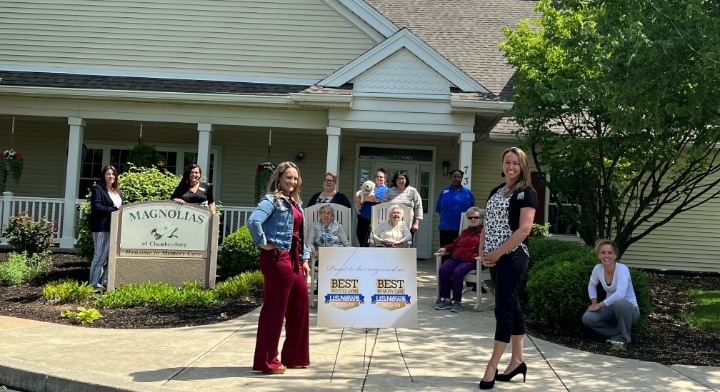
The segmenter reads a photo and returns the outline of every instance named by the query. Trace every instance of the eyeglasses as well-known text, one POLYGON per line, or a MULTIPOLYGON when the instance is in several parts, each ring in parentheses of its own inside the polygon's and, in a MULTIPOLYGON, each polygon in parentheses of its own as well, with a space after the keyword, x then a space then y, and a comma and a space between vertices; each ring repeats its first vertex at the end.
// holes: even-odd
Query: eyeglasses
POLYGON ((325 179, 324 182, 327 183, 335 183, 335 180, 331 179, 325 179))
POLYGON ((468 216, 467 218, 470 220, 474 220, 481 219, 481 217, 479 216, 468 216))

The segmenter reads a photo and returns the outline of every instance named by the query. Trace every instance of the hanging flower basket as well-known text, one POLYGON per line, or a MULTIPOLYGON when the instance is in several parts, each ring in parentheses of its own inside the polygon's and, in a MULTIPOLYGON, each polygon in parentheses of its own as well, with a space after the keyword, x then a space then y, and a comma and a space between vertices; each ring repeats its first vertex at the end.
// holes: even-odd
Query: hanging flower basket
POLYGON ((2 157, 0 157, 0 192, 5 192, 8 177, 12 178, 16 185, 19 181, 24 167, 23 156, 18 152, 13 149, 8 149, 3 152, 2 157))
POLYGON ((266 193, 267 189, 267 183, 269 178, 275 169, 275 165, 270 162, 263 162, 257 166, 256 172, 255 183, 255 198, 257 203, 266 193))

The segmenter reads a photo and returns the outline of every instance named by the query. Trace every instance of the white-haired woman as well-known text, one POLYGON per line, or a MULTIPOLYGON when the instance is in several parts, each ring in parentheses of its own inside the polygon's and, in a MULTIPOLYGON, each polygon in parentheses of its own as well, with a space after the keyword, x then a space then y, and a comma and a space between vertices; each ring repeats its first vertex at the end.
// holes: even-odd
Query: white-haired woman
POLYGON ((348 238, 341 224, 334 219, 334 209, 331 203, 327 203, 320 208, 319 214, 321 219, 315 221, 308 235, 307 243, 309 244, 312 258, 316 258, 318 254, 317 249, 321 247, 350 247, 348 238))
POLYGON ((380 222, 372 231, 372 235, 376 246, 393 247, 399 246, 411 240, 412 236, 409 228, 403 220, 403 209, 398 205, 394 205, 389 208, 388 215, 388 220, 380 222))

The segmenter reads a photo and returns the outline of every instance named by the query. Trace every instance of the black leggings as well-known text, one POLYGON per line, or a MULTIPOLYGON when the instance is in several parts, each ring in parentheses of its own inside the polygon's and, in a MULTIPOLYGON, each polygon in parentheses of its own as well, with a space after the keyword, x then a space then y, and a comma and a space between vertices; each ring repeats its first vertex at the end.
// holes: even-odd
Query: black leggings
POLYGON ((498 261, 495 267, 490 268, 491 279, 495 287, 495 312, 496 323, 495 340, 509 343, 512 335, 521 335, 525 334, 524 316, 520 304, 518 294, 518 287, 522 276, 526 271, 529 260, 528 256, 520 246, 512 252, 501 257, 498 261))

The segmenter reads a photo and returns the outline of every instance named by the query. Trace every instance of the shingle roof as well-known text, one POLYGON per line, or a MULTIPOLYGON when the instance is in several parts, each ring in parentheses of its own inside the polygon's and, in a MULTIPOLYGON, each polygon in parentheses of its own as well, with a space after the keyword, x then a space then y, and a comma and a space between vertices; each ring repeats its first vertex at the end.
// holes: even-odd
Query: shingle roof
POLYGON ((86 75, 55 73, 6 71, 0 70, 1 84, 7 86, 44 87, 94 89, 138 91, 176 92, 189 93, 267 95, 286 95, 290 93, 301 92, 311 86, 305 86, 278 84, 218 81, 131 77, 86 75))
POLYGON ((519 20, 538 16, 534 11, 536 1, 524 0, 365 0, 372 6, 398 26, 407 28, 470 76, 505 101, 510 100, 512 90, 510 82, 515 70, 509 66, 499 50, 498 43, 505 40, 501 30, 504 26, 515 27, 519 20))

